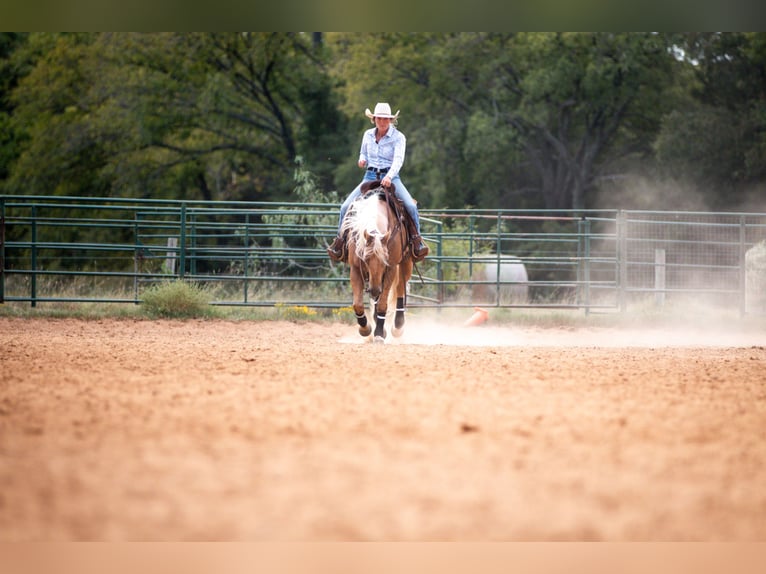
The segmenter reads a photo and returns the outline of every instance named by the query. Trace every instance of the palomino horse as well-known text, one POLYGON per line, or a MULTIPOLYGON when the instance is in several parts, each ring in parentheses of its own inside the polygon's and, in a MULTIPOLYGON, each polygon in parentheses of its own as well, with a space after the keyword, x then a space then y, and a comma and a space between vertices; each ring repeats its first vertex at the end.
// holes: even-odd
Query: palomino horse
MULTIPOLYGON (((373 304, 375 325, 374 342, 383 343, 386 336, 385 321, 390 302, 396 297, 396 311, 392 334, 397 337, 402 334, 405 321, 406 286, 412 275, 413 264, 407 244, 407 233, 401 217, 396 214, 403 211, 394 206, 394 202, 387 199, 379 181, 364 183, 361 189, 363 195, 351 205, 340 231, 346 234, 346 245, 353 297, 353 307, 361 336, 366 337, 373 331, 365 312, 364 294, 366 286, 373 304)), ((394 194, 392 185, 390 193, 392 199, 394 194)))

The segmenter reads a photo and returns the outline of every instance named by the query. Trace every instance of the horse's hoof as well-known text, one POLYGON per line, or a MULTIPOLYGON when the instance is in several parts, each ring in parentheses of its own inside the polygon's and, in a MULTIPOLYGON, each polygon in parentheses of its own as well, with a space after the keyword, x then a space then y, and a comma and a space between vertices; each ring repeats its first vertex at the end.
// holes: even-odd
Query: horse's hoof
POLYGON ((364 327, 359 327, 358 331, 359 333, 362 337, 366 337, 370 335, 372 331, 372 327, 369 324, 364 327))
POLYGON ((375 344, 384 344, 385 342, 385 338, 380 336, 375 336, 373 342, 375 344))
POLYGON ((394 327, 392 330, 392 334, 394 337, 398 337, 402 336, 403 332, 403 327, 401 328, 394 327))

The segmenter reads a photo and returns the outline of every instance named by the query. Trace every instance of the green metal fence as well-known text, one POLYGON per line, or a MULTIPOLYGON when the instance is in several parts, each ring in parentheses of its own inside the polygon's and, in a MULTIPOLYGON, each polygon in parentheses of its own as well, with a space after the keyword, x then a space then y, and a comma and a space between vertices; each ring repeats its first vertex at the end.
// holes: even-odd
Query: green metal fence
MULTIPOLYGON (((33 306, 43 302, 80 302, 141 303, 144 290, 157 282, 178 278, 209 285, 215 305, 244 306, 304 305, 311 307, 348 307, 350 300, 347 267, 330 262, 324 249, 335 234, 339 206, 322 204, 280 204, 245 202, 210 202, 35 196, 0 196, 0 301, 28 302, 33 306)), ((421 210, 422 231, 432 252, 417 268, 410 285, 408 305, 430 307, 484 306, 622 311, 635 302, 663 305, 685 296, 748 313, 762 313, 759 272, 746 269, 747 253, 766 239, 766 214, 593 210, 589 211, 421 210)))

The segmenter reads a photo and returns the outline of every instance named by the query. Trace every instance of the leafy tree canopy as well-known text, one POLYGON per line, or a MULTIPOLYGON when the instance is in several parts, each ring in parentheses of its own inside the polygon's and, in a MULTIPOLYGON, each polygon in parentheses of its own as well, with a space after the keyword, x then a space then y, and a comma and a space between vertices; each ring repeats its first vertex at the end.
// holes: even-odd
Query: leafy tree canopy
POLYGON ((362 131, 371 125, 362 112, 382 100, 401 110, 399 127, 408 137, 408 152, 402 175, 421 205, 430 207, 537 208, 590 208, 603 198, 639 176, 664 184, 674 179, 705 192, 712 207, 736 206, 764 184, 766 166, 766 33, 60 33, 0 34, 0 190, 11 193, 161 197, 224 200, 294 200, 293 172, 297 156, 316 178, 317 189, 347 194, 362 176, 355 162, 362 131))

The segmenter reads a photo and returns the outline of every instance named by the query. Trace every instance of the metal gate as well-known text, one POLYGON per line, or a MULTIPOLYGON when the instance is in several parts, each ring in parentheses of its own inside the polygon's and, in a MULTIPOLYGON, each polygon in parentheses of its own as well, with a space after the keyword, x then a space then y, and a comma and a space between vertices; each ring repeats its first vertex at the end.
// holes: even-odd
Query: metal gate
MULTIPOLYGON (((37 196, 0 196, 0 300, 11 302, 92 302, 141 303, 143 289, 157 282, 177 278, 211 285, 215 305, 345 307, 349 302, 347 268, 329 261, 324 249, 336 232, 338 205, 201 202, 37 196)), ((747 254, 766 240, 766 214, 686 212, 619 211, 421 210, 422 232, 431 247, 431 255, 418 266, 410 285, 409 306, 438 307, 467 307, 481 300, 482 306, 620 311, 635 305, 667 305, 690 298, 744 313, 766 313, 757 296, 747 297, 749 288, 759 294, 760 269, 747 269, 747 254)))

